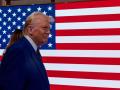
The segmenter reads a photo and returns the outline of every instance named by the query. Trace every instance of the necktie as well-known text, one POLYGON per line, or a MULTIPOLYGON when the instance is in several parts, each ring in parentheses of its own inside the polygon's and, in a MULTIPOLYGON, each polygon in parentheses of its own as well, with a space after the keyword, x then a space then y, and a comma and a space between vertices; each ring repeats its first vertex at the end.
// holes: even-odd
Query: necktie
POLYGON ((37 53, 38 60, 42 62, 43 64, 42 60, 41 53, 40 55, 39 48, 37 48, 36 55, 37 53))

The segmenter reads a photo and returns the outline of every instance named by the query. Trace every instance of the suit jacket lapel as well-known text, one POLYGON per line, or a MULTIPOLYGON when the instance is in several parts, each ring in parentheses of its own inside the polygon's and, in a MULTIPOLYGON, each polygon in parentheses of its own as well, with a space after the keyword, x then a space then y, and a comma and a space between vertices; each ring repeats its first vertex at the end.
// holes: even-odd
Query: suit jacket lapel
POLYGON ((47 76, 46 75, 45 67, 44 67, 43 63, 42 63, 40 58, 37 57, 36 53, 33 53, 32 56, 33 60, 32 58, 33 62, 34 64, 35 62, 35 65, 37 68, 40 75, 41 76, 42 74, 42 76, 45 80, 47 76))

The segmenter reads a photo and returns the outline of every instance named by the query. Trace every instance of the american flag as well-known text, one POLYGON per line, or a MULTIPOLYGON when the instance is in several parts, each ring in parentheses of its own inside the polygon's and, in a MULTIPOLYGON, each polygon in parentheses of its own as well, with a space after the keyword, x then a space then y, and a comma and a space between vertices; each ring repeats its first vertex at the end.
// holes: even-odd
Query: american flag
MULTIPOLYGON (((46 49, 40 51, 43 57, 43 61, 45 66, 46 67, 50 82, 51 86, 51 90, 68 90, 66 89, 73 90, 120 90, 120 1, 110 0, 100 0, 102 1, 81 2, 56 4, 54 8, 54 4, 52 9, 55 9, 55 26, 51 25, 56 30, 52 29, 54 34, 49 37, 54 37, 53 35, 54 35, 56 35, 55 38, 54 39, 56 43, 53 49, 48 48, 50 47, 46 47, 46 49)), ((5 30, 1 28, 2 32, 1 33, 5 30)), ((2 49, 0 53, 2 56, 2 49)), ((50 15, 53 16, 54 18, 54 15, 50 15)), ((17 7, 19 6, 14 6, 17 7)), ((26 9, 28 8, 23 8, 26 9)))
POLYGON ((5 48, 8 43, 12 33, 16 30, 14 29, 23 29, 24 23, 25 25, 25 20, 29 14, 30 15, 33 12, 37 11, 41 12, 46 15, 48 15, 52 20, 52 22, 50 24, 51 29, 49 30, 51 30, 51 34, 49 35, 49 39, 47 44, 42 47, 42 49, 55 49, 55 23, 53 21, 55 16, 55 12, 54 5, 52 4, 48 4, 44 5, 34 5, 18 6, 14 6, 2 7, 1 5, 0 10, 0 48, 3 49, 5 48))

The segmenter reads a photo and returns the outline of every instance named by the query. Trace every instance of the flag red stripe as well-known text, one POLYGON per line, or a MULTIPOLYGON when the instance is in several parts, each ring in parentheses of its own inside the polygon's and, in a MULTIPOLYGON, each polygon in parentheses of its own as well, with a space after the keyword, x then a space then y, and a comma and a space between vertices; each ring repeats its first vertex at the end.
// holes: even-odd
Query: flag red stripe
POLYGON ((82 87, 78 86, 74 86, 60 85, 51 85, 50 88, 50 90, 120 90, 120 89, 112 88, 105 88, 91 87, 84 87, 80 86, 82 87))
POLYGON ((2 57, 1 55, 0 58, 0 62, 2 58, 2 57))
POLYGON ((70 3, 66 3, 62 4, 64 3, 58 4, 55 6, 57 10, 63 9, 61 10, 66 9, 70 9, 83 8, 90 8, 103 7, 116 6, 120 6, 120 1, 118 0, 119 1, 113 0, 115 1, 107 0, 98 0, 94 1, 95 0, 91 1, 81 2, 76 2, 72 3, 74 2, 70 3))
POLYGON ((57 30, 56 33, 57 36, 80 36, 93 35, 120 35, 120 28, 113 29, 109 28, 107 29, 81 29, 77 30, 79 29, 75 30, 57 30))
POLYGON ((76 43, 78 44, 72 43, 58 43, 57 42, 56 47, 59 51, 61 49, 68 50, 120 50, 120 43, 76 43))
POLYGON ((100 72, 102 73, 98 72, 80 72, 66 71, 53 71, 47 70, 47 73, 49 77, 58 77, 71 78, 76 78, 89 79, 96 79, 109 80, 120 80, 120 73, 104 73, 100 72))
POLYGON ((83 22, 96 21, 114 21, 112 20, 117 21, 119 21, 120 19, 120 14, 110 14, 108 15, 94 15, 80 16, 68 16, 60 17, 56 17, 56 22, 58 23, 71 22, 83 22))
POLYGON ((105 65, 103 64, 108 65, 120 65, 120 58, 96 58, 92 57, 94 58, 90 57, 43 57, 43 62, 46 63, 59 63, 72 64, 102 64, 105 65))

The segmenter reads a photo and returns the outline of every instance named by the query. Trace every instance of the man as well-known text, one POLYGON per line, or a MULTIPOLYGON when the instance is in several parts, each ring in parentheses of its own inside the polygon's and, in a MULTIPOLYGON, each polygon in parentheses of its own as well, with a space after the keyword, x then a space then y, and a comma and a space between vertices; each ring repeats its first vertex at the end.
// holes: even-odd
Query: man
POLYGON ((0 70, 0 83, 1 85, 0 90, 50 90, 49 82, 48 79, 45 68, 41 60, 41 57, 39 51, 38 53, 38 48, 42 45, 47 42, 50 31, 50 24, 49 26, 50 21, 49 17, 39 12, 33 12, 26 20, 26 21, 23 32, 24 36, 19 40, 16 42, 8 49, 3 58, 0 70))

